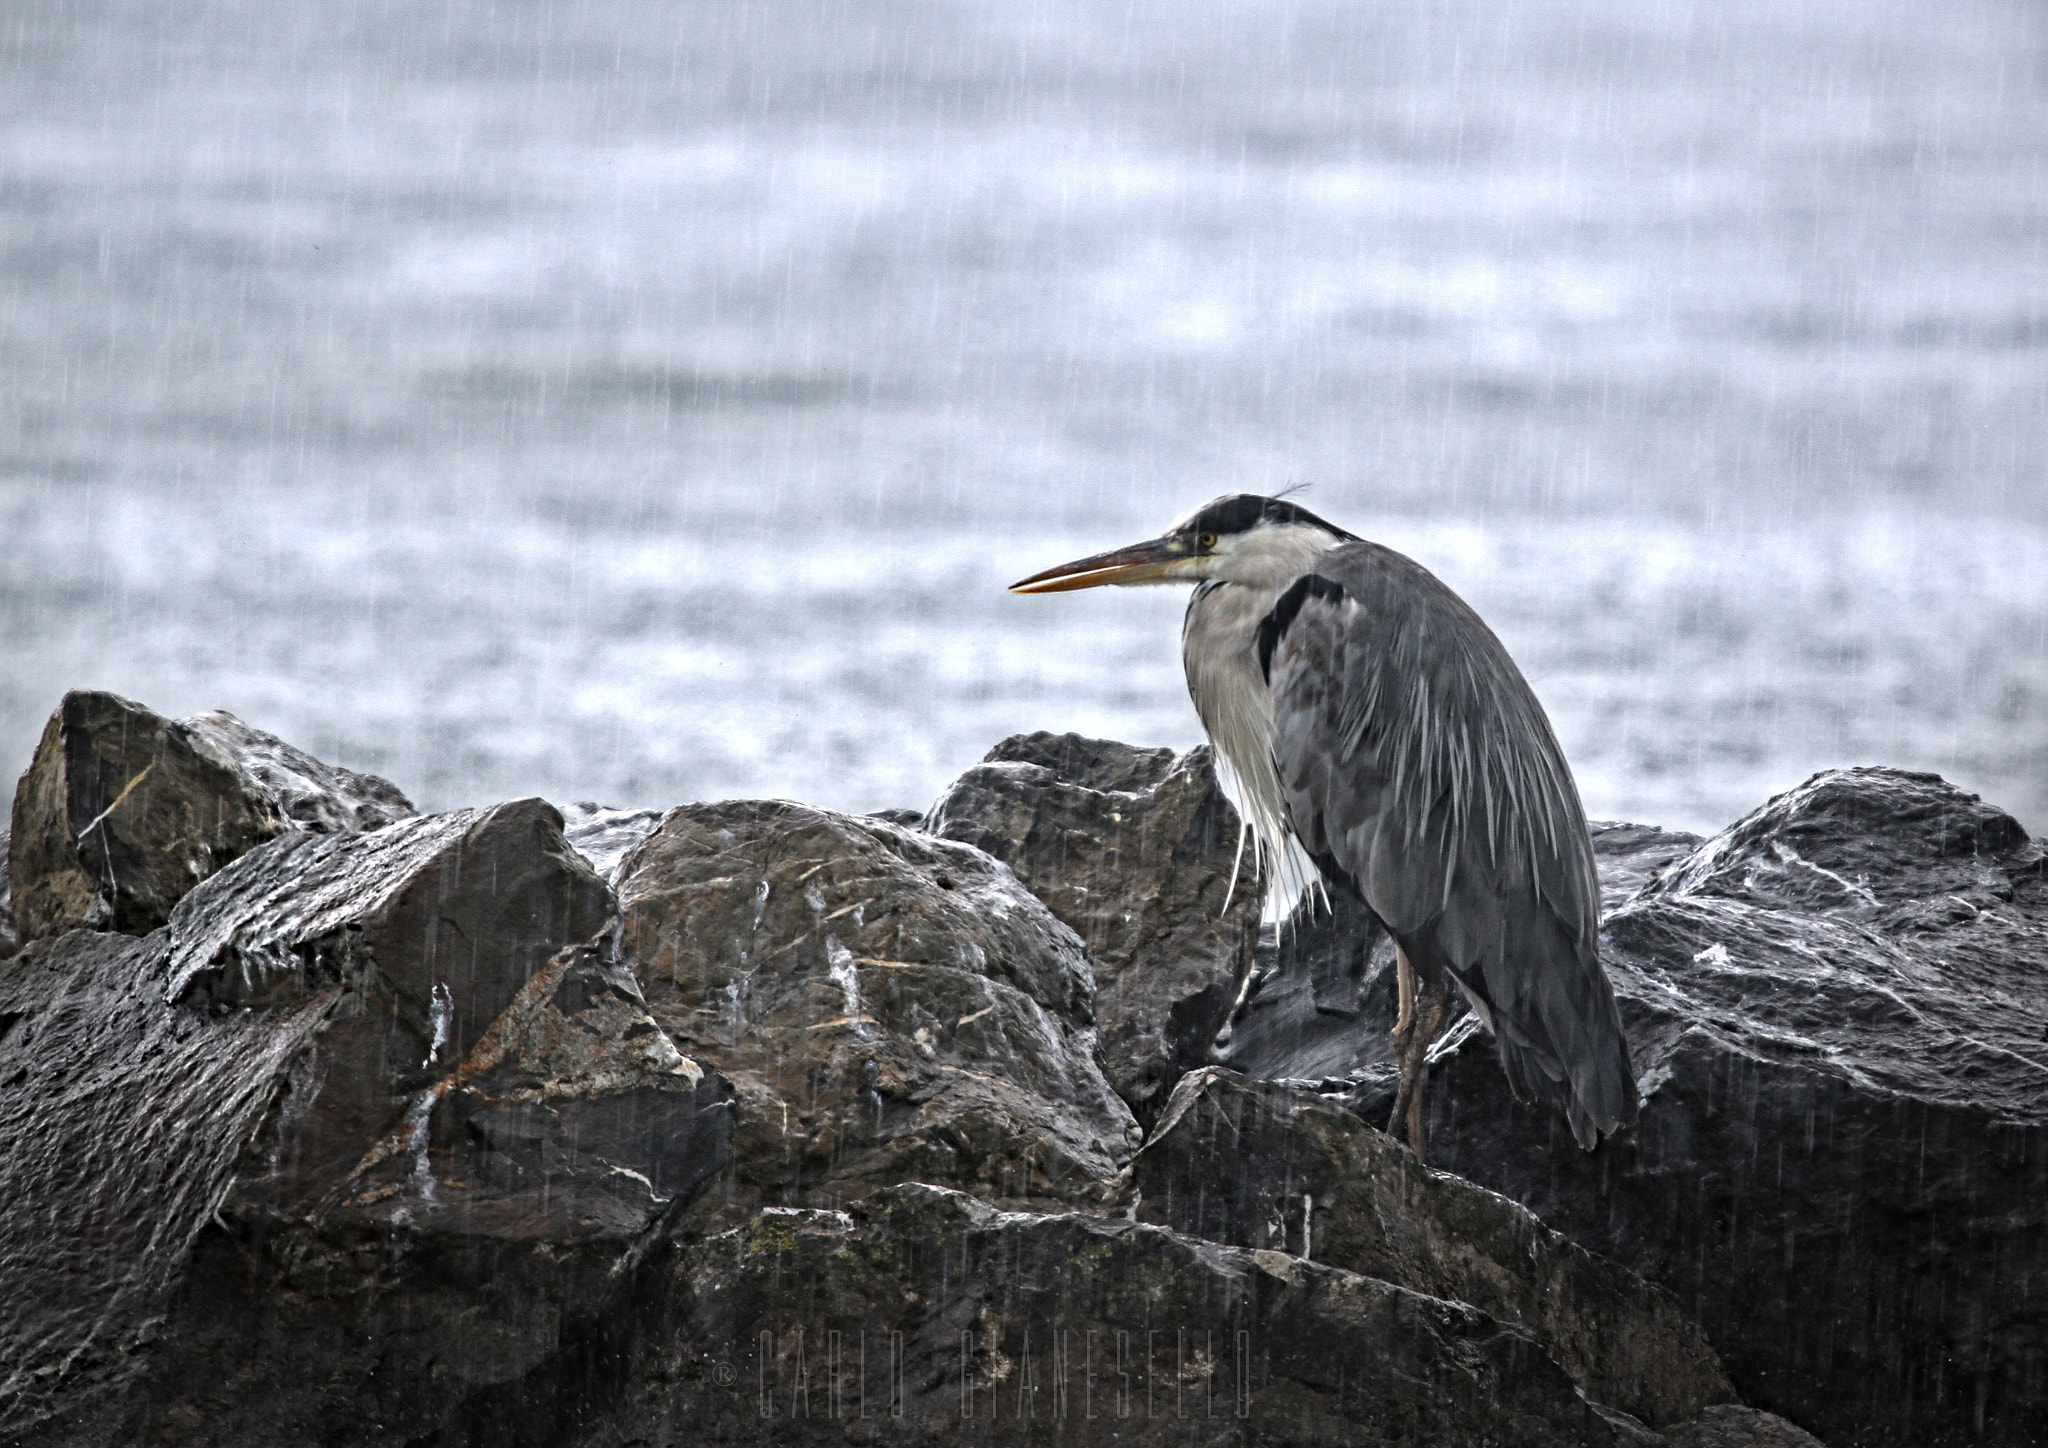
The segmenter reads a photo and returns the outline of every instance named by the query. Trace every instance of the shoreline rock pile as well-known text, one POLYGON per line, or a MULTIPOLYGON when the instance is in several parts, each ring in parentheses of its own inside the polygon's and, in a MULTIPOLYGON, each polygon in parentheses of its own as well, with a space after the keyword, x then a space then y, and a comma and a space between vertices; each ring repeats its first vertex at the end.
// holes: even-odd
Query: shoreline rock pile
POLYGON ((0 1441, 32 1447, 164 1444, 1136 1443, 1798 1445, 1903 1443, 2027 1443, 2048 1397, 2026 1299, 2048 1287, 2040 1091, 2047 900, 2039 847, 2005 816, 1929 777, 1861 770, 1823 776, 1706 843, 1631 826, 1601 831, 1612 961, 1647 1095, 1643 1126, 1583 1157, 1558 1125, 1508 1103, 1489 1049, 1467 1029, 1438 1048, 1431 1134, 1452 1171, 1427 1171, 1371 1125, 1385 1111, 1385 951, 1346 905, 1260 937, 1257 880, 1232 880, 1238 829, 1206 757, 1047 734, 1006 740, 926 813, 857 817, 782 801, 700 802, 657 813, 524 801, 422 816, 387 782, 330 767, 224 714, 174 722, 110 694, 69 694, 13 800, 0 936, 0 1441))

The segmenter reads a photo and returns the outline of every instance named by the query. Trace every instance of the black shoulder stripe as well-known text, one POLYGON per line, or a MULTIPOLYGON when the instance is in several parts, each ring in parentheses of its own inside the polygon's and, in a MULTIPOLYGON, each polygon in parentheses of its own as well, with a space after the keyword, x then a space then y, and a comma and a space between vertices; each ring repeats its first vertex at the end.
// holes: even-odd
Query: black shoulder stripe
POLYGON ((1270 659, 1304 604, 1311 597, 1339 604, 1348 596, 1340 584, 1310 572, 1299 578, 1284 591, 1258 628, 1256 642, 1257 656, 1263 679, 1270 684, 1270 659))

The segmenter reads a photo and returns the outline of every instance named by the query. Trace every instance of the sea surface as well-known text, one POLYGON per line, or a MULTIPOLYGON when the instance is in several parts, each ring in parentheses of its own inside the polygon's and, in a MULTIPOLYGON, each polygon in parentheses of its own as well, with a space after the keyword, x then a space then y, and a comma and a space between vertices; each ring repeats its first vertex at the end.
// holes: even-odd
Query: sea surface
POLYGON ((1155 588, 1018 599, 1002 585, 1059 560, 1145 537, 1211 494, 1304 485, 1303 504, 1422 559, 1494 623, 1552 712, 1593 815, 1711 830, 1821 768, 1870 762, 1940 771, 2048 833, 2048 21, 2032 4, 1425 0, 1390 3, 952 3, 15 0, 0 15, 0 776, 17 773, 66 687, 110 688, 172 715, 219 707, 442 808, 530 794, 624 805, 776 794, 854 810, 923 804, 1006 733, 1062 729, 1184 747, 1200 739, 1178 672, 1179 594, 1155 588))

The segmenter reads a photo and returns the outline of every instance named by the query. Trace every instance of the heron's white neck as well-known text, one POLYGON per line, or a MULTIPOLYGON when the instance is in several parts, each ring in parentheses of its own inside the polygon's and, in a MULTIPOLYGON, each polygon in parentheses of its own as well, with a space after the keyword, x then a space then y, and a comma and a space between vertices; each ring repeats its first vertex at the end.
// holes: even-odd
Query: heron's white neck
POLYGON ((1273 530, 1311 535, 1281 540, 1281 545, 1246 551, 1232 559, 1243 582, 1215 576, 1194 592, 1183 625, 1183 660, 1191 698, 1218 759, 1218 766, 1250 837, 1252 862, 1266 880, 1268 913, 1277 917, 1314 875, 1294 841, 1272 752, 1273 701, 1256 656, 1256 632, 1286 586, 1307 571, 1335 540, 1316 529, 1273 530))

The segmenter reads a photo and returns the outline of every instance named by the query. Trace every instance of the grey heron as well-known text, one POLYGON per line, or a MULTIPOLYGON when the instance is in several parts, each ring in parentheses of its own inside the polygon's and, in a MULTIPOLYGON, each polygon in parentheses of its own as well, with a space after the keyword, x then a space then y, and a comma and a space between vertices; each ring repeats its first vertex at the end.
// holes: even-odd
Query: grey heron
POLYGON ((1245 821, 1267 860, 1281 860, 1294 840, 1330 888, 1356 892, 1397 944, 1399 1092, 1389 1128, 1424 1156, 1421 1086, 1427 1049, 1454 986, 1493 1036, 1516 1098, 1559 1106, 1583 1148, 1632 1120, 1640 1102, 1612 989, 1598 956, 1599 894, 1592 844, 1573 777, 1538 699, 1497 637, 1459 596, 1411 558, 1342 530, 1287 500, 1240 493, 1206 502, 1155 539, 1051 568, 1011 585, 1016 593, 1044 593, 1104 585, 1195 584, 1182 631, 1188 689, 1207 734, 1235 778, 1245 821))

